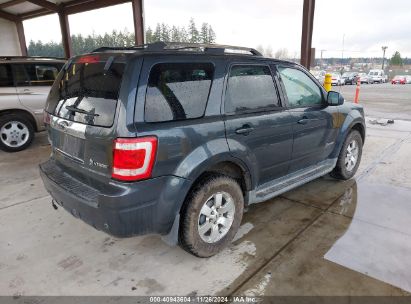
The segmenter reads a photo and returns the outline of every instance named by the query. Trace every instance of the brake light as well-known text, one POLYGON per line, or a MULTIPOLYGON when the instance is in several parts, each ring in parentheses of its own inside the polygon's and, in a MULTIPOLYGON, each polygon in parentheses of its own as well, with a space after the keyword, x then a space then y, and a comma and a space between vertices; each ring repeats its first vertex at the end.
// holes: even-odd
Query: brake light
POLYGON ((77 60, 77 63, 96 63, 100 61, 100 56, 96 55, 89 55, 81 57, 77 60))
POLYGON ((153 167, 157 148, 157 137, 143 137, 141 138, 119 138, 114 141, 113 156, 113 161, 112 178, 125 181, 133 181, 145 179, 151 177, 153 167))

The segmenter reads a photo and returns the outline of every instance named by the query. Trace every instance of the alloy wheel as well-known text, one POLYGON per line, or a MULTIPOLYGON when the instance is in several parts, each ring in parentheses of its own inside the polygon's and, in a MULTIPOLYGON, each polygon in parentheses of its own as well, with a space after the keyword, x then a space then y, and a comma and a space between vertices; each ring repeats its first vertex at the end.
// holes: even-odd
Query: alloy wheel
POLYGON ((347 170, 347 171, 351 172, 353 170, 357 163, 358 159, 359 149, 358 144, 356 140, 352 140, 347 147, 346 151, 345 162, 345 166, 347 170))
POLYGON ((200 211, 198 222, 198 231, 201 239, 207 243, 215 243, 222 239, 229 231, 233 222, 235 213, 235 206, 234 201, 231 195, 225 192, 216 193, 206 200, 200 211))
POLYGON ((9 121, 2 126, 0 130, 0 139, 2 143, 9 147, 13 148, 17 148, 23 146, 29 139, 29 130, 27 126, 23 123, 19 121, 9 121))

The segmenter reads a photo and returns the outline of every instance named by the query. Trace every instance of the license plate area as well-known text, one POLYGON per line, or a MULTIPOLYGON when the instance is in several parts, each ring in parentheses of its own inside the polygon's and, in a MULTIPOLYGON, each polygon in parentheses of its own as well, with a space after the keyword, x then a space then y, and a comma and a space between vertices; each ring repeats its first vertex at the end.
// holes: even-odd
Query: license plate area
POLYGON ((84 140, 73 136, 68 134, 59 134, 59 136, 57 136, 57 142, 54 146, 56 151, 80 163, 84 163, 84 140))
POLYGON ((77 162, 84 163, 85 139, 85 130, 86 126, 81 124, 53 117, 51 124, 50 135, 53 145, 54 150, 59 153, 77 162))

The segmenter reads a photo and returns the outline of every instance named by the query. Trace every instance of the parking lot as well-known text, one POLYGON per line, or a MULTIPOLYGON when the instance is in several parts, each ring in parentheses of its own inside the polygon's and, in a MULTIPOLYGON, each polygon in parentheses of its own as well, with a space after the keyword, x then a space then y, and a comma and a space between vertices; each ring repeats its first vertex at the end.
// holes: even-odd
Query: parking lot
MULTIPOLYGON (((367 116, 391 119, 399 119, 411 121, 411 84, 401 85, 393 85, 389 83, 383 84, 362 84, 360 88, 359 101, 365 106, 367 116)), ((340 87, 333 87, 333 90, 340 91, 348 101, 354 101, 356 86, 354 85, 347 85, 340 87)))
MULTIPOLYGON (((212 258, 199 259, 176 247, 168 247, 159 236, 146 236, 123 239, 114 238, 95 230, 61 209, 54 210, 51 205, 51 199, 44 189, 38 173, 38 164, 47 159, 50 152, 46 134, 38 134, 33 145, 27 150, 12 154, 0 152, 0 233, 3 237, 0 246, 0 295, 9 295, 201 295, 407 295, 411 290, 411 229, 409 224, 411 220, 411 165, 409 158, 411 147, 411 85, 402 86, 380 85, 362 85, 360 99, 369 117, 396 118, 395 124, 384 126, 369 124, 361 165, 354 179, 344 182, 338 181, 326 176, 266 202, 251 206, 245 215, 239 232, 231 246, 212 258)), ((348 101, 354 97, 355 85, 340 88, 348 101)))

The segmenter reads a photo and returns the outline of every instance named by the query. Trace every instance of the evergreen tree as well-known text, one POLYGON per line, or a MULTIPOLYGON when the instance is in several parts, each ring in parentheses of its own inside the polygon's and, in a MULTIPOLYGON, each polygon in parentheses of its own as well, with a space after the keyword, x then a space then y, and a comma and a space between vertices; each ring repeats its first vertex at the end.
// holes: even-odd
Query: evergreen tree
POLYGON ((152 43, 153 41, 153 32, 151 28, 149 26, 148 29, 146 31, 146 43, 152 43))
POLYGON ((180 34, 180 30, 176 26, 172 26, 171 31, 171 37, 170 37, 172 42, 181 42, 180 34))
MULTIPOLYGON (((164 23, 156 25, 155 32, 149 26, 145 34, 147 43, 152 43, 158 41, 191 42, 215 43, 215 34, 211 26, 207 23, 203 23, 199 32, 193 19, 191 19, 188 27, 184 27, 170 26, 164 23)), ((97 48, 105 46, 110 47, 127 47, 135 45, 135 40, 134 33, 129 33, 126 29, 122 31, 113 30, 111 33, 106 33, 102 35, 93 33, 84 37, 82 34, 71 35, 73 54, 77 55, 90 52, 97 48)), ((30 40, 28 47, 28 55, 34 56, 64 57, 64 50, 61 42, 50 42, 44 43, 40 41, 36 41, 30 40)))
POLYGON ((216 37, 216 35, 214 31, 211 26, 211 24, 208 29, 208 43, 210 44, 215 43, 216 37))
POLYGON ((193 18, 191 18, 189 22, 188 30, 189 38, 189 42, 192 43, 198 43, 200 39, 198 30, 197 29, 193 18))
POLYGON ((200 39, 202 43, 209 43, 209 27, 207 23, 203 23, 201 27, 200 35, 200 39))
POLYGON ((156 27, 153 37, 153 42, 160 41, 161 41, 161 25, 158 23, 156 26, 156 27))
POLYGON ((161 25, 161 39, 159 40, 166 42, 170 41, 169 29, 167 25, 163 23, 161 25))
POLYGON ((401 66, 403 65, 403 61, 399 52, 397 51, 396 51, 391 58, 390 63, 392 65, 401 66))

